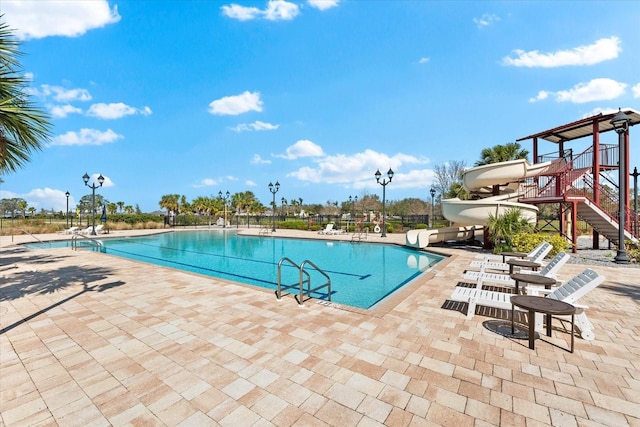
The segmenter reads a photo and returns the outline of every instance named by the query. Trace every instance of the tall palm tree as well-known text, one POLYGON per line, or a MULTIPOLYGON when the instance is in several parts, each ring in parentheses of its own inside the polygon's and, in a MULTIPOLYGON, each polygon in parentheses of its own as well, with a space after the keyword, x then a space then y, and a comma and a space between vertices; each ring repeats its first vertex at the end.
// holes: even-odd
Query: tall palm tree
MULTIPOLYGON (((48 115, 43 111, 36 107, 24 89, 28 86, 29 81, 21 72, 21 66, 17 58, 20 54, 18 41, 13 37, 13 32, 6 23, 0 21, 0 173, 14 172, 27 163, 32 152, 41 150, 49 139, 51 135, 50 130, 51 126, 48 115)), ((1 20, 5 15, 0 15, 1 20)))
POLYGON ((160 202, 159 201, 159 206, 167 210, 167 216, 172 212, 176 215, 180 212, 178 211, 179 207, 179 203, 180 195, 176 194, 171 194, 167 195, 163 195, 160 202))
POLYGON ((491 148, 482 149, 481 154, 481 160, 476 161, 475 165, 478 166, 520 159, 527 159, 529 152, 525 149, 523 149, 519 143, 515 142, 513 143, 509 143, 502 145, 497 145, 491 148))

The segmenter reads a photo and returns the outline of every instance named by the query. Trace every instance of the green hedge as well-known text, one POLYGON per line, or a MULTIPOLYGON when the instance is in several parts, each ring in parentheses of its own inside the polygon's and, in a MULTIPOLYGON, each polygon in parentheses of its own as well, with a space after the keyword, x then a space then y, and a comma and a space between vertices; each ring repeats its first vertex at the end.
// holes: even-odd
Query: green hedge
POLYGON ((552 248, 547 257, 553 257, 558 253, 564 251, 566 252, 572 245, 563 237, 558 235, 552 235, 536 233, 520 233, 514 235, 512 240, 513 244, 512 250, 523 252, 529 252, 544 241, 548 241, 552 246, 552 248))

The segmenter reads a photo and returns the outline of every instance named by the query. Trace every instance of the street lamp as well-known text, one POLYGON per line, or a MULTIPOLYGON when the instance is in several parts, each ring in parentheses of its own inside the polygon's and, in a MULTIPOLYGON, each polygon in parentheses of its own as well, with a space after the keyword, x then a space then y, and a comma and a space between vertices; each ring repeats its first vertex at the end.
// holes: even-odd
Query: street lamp
POLYGON ((349 201, 351 204, 350 215, 351 217, 352 211, 355 218, 355 202, 356 204, 358 200, 358 196, 356 195, 355 197, 349 196, 349 201))
POLYGON ((90 177, 87 172, 83 177, 84 184, 88 187, 92 189, 92 230, 91 235, 96 235, 95 226, 95 190, 103 185, 105 178, 100 174, 97 179, 99 184, 97 186, 94 182, 90 185, 88 184, 90 177))
POLYGON ((436 191, 433 187, 430 189, 431 201, 431 228, 434 228, 434 203, 436 191))
POLYGON ((614 259, 617 264, 628 264, 629 260, 627 256, 624 242, 625 240, 625 224, 627 185, 626 156, 626 149, 625 136, 628 131, 630 118, 623 112, 619 108, 619 112, 612 118, 610 122, 618 135, 619 151, 619 238, 617 254, 614 259))
POLYGON ((226 228, 227 220, 227 205, 230 195, 229 191, 226 192, 225 197, 223 197, 223 193, 219 190, 219 198, 223 201, 224 205, 224 221, 223 228, 226 228))
POLYGON ((65 214, 66 220, 66 225, 68 229, 69 227, 69 198, 70 194, 68 190, 65 194, 66 198, 66 216, 65 214))
POLYGON ((635 227, 634 229, 636 234, 637 235, 639 231, 638 228, 638 195, 637 180, 640 173, 638 173, 637 168, 638 167, 634 167, 634 172, 629 174, 634 178, 634 209, 635 217, 634 221, 635 227))
POLYGON ((392 180, 394 173, 391 168, 387 171, 388 181, 386 178, 380 181, 381 175, 382 175, 378 169, 375 174, 376 182, 383 186, 383 191, 382 214, 383 217, 382 220, 382 232, 381 237, 386 237, 386 215, 385 211, 386 195, 385 193, 386 187, 392 180))
POLYGON ((278 181, 276 181, 275 185, 270 182, 268 186, 269 190, 272 194, 273 195, 272 208, 272 232, 276 232, 275 225, 275 210, 276 206, 275 201, 275 194, 278 192, 280 185, 278 181))

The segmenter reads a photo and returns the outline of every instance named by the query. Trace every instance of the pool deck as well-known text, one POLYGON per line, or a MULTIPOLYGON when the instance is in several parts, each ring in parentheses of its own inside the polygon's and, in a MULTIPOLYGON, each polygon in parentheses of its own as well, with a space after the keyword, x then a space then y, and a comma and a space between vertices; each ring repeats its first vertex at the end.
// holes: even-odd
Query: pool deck
MULTIPOLYGON (((556 319, 552 336, 536 340, 535 350, 529 350, 526 336, 511 337, 499 334, 509 322, 499 310, 483 310, 467 321, 463 305, 447 301, 478 248, 438 246, 432 250, 448 255, 448 260, 412 283, 380 307, 368 312, 309 301, 301 308, 290 295, 278 303, 272 291, 91 252, 66 249, 25 250, 14 244, 34 240, 29 236, 0 236, 0 426, 71 425, 94 426, 118 425, 325 426, 414 426, 423 425, 488 426, 492 425, 563 426, 640 426, 640 268, 593 267, 608 279, 582 299, 595 331, 596 339, 590 342, 576 337, 574 354, 568 352, 569 336, 556 319)), ((323 236, 313 232, 277 230, 274 236, 351 240, 351 235, 323 236)), ((371 235, 365 241, 404 244, 404 234, 390 234, 386 239, 371 235)), ((589 266, 568 264, 561 271, 560 279, 568 279, 589 266)), ((145 232, 116 232, 103 238, 149 233, 145 232)), ((62 235, 37 235, 42 240, 70 238, 62 235)))

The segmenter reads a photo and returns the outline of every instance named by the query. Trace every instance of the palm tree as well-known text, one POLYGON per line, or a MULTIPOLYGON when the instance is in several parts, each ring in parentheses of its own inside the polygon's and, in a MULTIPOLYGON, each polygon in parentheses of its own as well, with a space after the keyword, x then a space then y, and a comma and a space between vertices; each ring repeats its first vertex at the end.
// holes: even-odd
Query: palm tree
MULTIPOLYGON (((21 66, 17 58, 21 53, 18 48, 19 44, 13 36, 13 32, 6 23, 0 21, 0 173, 13 172, 26 164, 32 152, 41 150, 49 139, 51 135, 49 118, 47 114, 32 103, 29 96, 24 90, 27 86, 29 81, 21 72, 21 66)), ((0 15, 0 19, 5 16, 0 15)))
POLYGON ((529 152, 525 149, 523 149, 519 143, 515 142, 513 143, 508 143, 504 145, 497 145, 491 148, 482 149, 481 154, 481 160, 476 161, 475 165, 478 166, 520 159, 527 159, 529 152))
POLYGON ((167 210, 167 216, 171 218, 172 214, 176 215, 180 212, 178 210, 179 208, 179 203, 180 195, 176 194, 171 194, 169 195, 163 195, 160 202, 159 201, 159 206, 167 210))

